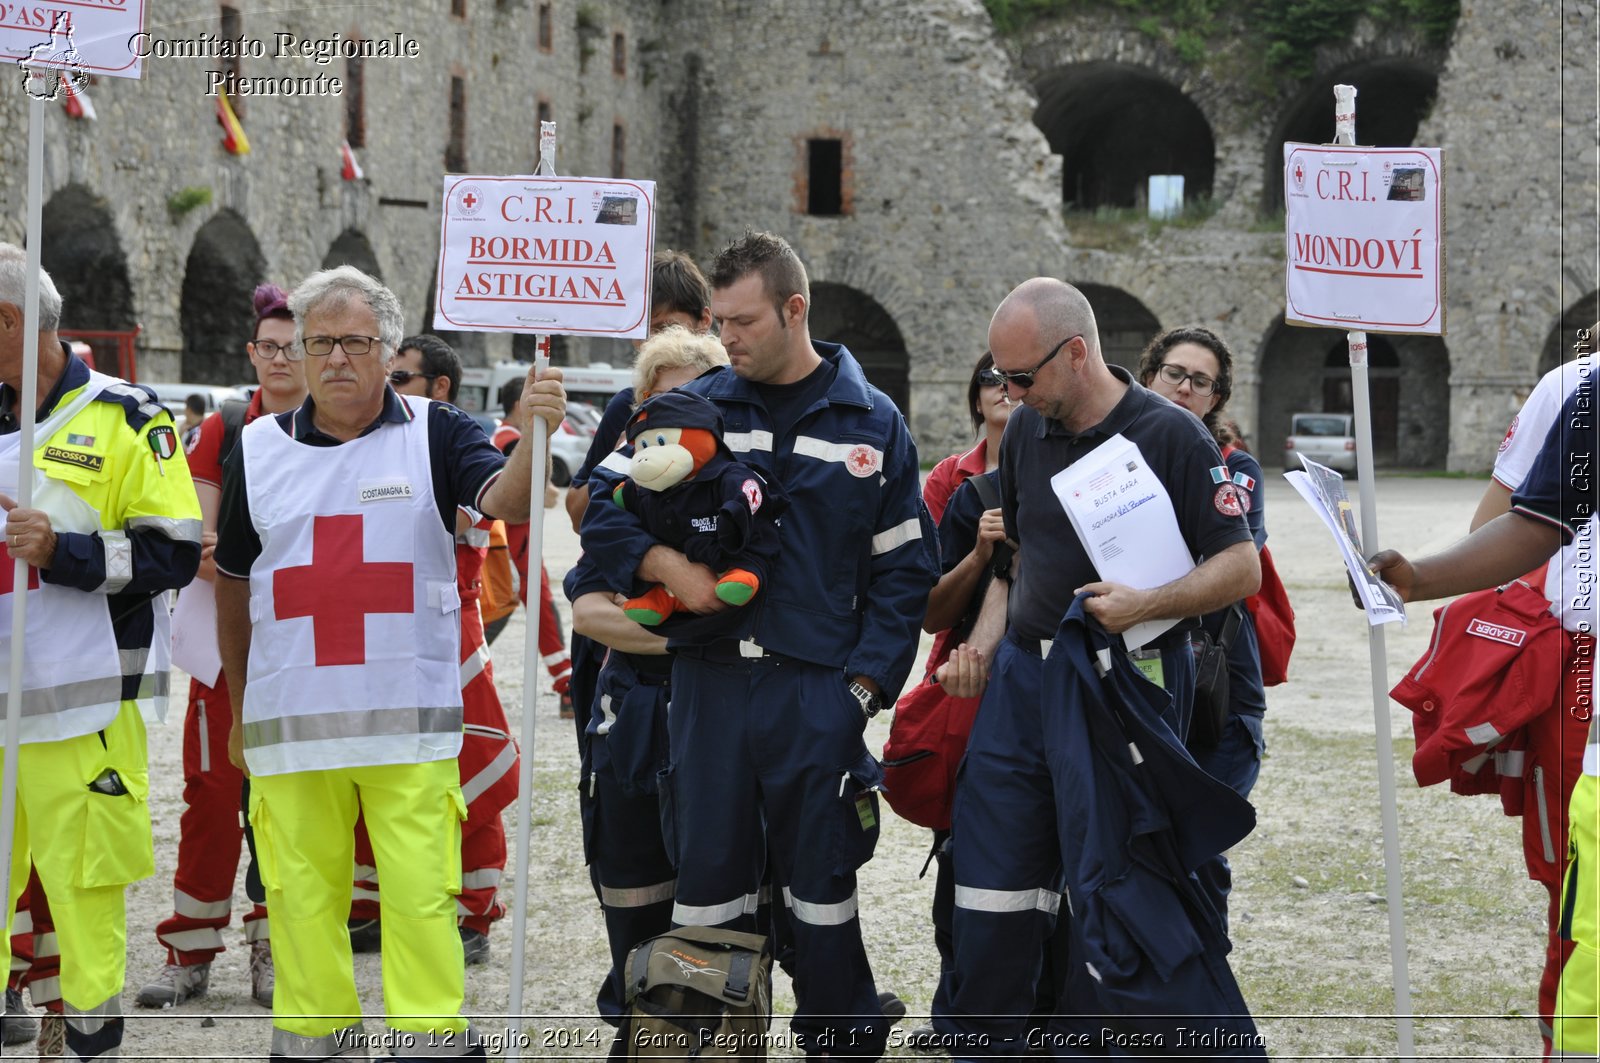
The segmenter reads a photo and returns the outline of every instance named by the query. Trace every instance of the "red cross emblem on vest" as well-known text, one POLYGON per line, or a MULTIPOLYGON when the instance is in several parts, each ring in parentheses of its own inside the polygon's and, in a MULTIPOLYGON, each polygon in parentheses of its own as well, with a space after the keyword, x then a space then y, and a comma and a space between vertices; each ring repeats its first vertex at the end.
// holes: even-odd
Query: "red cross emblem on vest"
POLYGON ((316 516, 313 528, 313 563, 279 569, 272 574, 276 620, 311 617, 317 666, 365 664, 365 617, 374 613, 411 613, 414 606, 413 565, 406 562, 368 562, 364 561, 363 515, 316 516))
MULTIPOLYGON (((6 546, 0 541, 0 595, 11 595, 15 588, 15 559, 6 546)), ((36 590, 40 587, 38 570, 30 565, 27 569, 27 590, 36 590)))

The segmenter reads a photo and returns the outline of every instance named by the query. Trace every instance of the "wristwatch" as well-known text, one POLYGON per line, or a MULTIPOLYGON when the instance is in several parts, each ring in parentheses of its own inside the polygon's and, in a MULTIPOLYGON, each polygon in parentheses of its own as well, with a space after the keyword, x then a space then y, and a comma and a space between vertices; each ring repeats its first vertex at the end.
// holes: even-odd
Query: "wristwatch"
POLYGON ((849 691, 858 700, 865 718, 870 719, 876 716, 883 708, 883 699, 881 695, 873 692, 860 683, 853 680, 849 684, 849 691))

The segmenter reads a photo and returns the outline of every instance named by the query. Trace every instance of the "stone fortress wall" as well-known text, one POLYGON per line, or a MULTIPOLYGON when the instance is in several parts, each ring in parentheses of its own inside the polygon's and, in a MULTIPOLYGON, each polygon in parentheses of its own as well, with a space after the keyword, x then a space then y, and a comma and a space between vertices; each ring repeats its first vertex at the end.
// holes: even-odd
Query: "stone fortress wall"
MULTIPOLYGON (((658 181, 658 242, 706 258, 747 226, 780 231, 796 245, 814 279, 813 333, 847 341, 904 409, 928 459, 967 441, 964 387, 995 303, 1020 279, 1043 272, 1082 284, 1096 309, 1109 358, 1126 363, 1158 327, 1200 322, 1220 331, 1237 352, 1233 413, 1271 469, 1291 413, 1349 401, 1342 332, 1284 327, 1278 144, 1329 135, 1334 81, 1357 83, 1359 141, 1440 145, 1447 149, 1447 336, 1376 338, 1372 372, 1378 459, 1396 465, 1484 470, 1513 408, 1580 326, 1596 320, 1595 19, 1594 3, 1465 0, 1449 41, 1365 20, 1316 51, 1310 74, 1264 85, 1249 65, 1243 35, 1218 34, 1200 63, 1118 8, 1085 6, 1001 35, 978 0, 580 0, 443 0, 426 6, 379 0, 348 9, 240 0, 175 16, 158 6, 152 36, 177 42, 224 31, 263 41, 269 55, 238 62, 241 77, 341 76, 341 96, 240 98, 252 154, 232 157, 221 146, 205 72, 227 65, 221 58, 150 58, 142 83, 100 78, 90 89, 99 120, 72 120, 48 106, 45 260, 66 291, 68 324, 87 329, 139 326, 141 379, 234 382, 247 378, 248 290, 262 278, 289 285, 310 270, 345 260, 377 272, 400 294, 410 330, 429 327, 441 179, 447 169, 506 174, 534 168, 540 107, 560 125, 559 173, 650 178, 658 181), (275 34, 415 38, 421 57, 319 64, 271 55, 275 34), (1180 221, 1154 225, 1137 216, 1135 190, 1148 172, 1184 173, 1191 201, 1180 221), (341 180, 339 141, 353 131, 365 179, 341 180)), ((20 91, 0 92, 0 238, 23 237, 26 113, 20 91)), ((451 335, 472 363, 525 352, 521 337, 451 335)), ((557 345, 566 360, 627 362, 625 344, 576 338, 557 345)))

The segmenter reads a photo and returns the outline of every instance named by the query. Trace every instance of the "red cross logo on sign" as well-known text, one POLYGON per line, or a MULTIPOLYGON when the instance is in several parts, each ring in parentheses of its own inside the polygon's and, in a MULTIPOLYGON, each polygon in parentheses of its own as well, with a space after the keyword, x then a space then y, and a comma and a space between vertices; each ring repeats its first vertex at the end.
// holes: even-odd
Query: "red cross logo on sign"
MULTIPOLYGON (((5 545, 0 542, 0 595, 9 595, 13 593, 15 588, 15 560, 5 545)), ((27 567, 27 590, 36 590, 40 587, 38 570, 31 566, 27 567)))
POLYGON ((1304 182, 1304 173, 1303 166, 1297 161, 1293 173, 1294 180, 1297 186, 1302 186, 1304 182))
POLYGON ((477 199, 470 191, 462 199, 463 204, 470 210, 475 206, 477 199))
POLYGON ((316 516, 313 531, 313 563, 279 569, 272 574, 276 619, 312 618, 317 667, 365 663, 365 616, 374 613, 410 613, 413 608, 413 565, 405 562, 364 562, 363 515, 316 516))

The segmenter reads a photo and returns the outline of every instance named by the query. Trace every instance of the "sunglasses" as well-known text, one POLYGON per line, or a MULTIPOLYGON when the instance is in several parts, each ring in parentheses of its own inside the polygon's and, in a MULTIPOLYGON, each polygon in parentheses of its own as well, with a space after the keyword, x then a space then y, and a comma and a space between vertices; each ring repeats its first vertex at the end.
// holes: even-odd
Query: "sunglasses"
POLYGON ((396 386, 404 386, 414 379, 420 377, 430 382, 441 375, 417 371, 403 370, 393 370, 389 375, 390 382, 396 386))
POLYGON ((1004 387, 1006 381, 1004 375, 992 368, 986 368, 978 372, 977 379, 980 387, 1004 387))
POLYGON ((1020 389, 1026 390, 1032 387, 1040 370, 1057 356, 1059 351, 1076 339, 1081 338, 1081 333, 1067 338, 1059 343, 1038 363, 1029 370, 1010 372, 995 369, 994 371, 1005 383, 1014 385, 1020 389))

